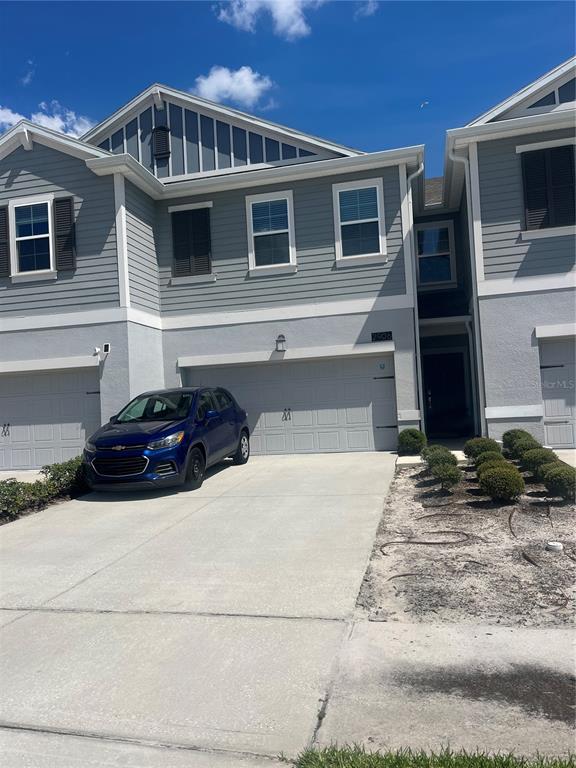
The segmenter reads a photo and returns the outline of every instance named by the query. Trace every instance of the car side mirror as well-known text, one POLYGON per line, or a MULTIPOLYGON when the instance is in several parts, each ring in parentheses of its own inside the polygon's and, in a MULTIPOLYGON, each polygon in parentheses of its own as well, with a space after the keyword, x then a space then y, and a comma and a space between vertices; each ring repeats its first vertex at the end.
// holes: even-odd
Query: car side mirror
POLYGON ((217 417, 218 413, 215 409, 211 409, 206 412, 205 419, 205 421, 209 421, 217 417))
POLYGON ((109 420, 109 423, 112 424, 116 424, 118 421, 118 416, 116 415, 112 415, 109 420))

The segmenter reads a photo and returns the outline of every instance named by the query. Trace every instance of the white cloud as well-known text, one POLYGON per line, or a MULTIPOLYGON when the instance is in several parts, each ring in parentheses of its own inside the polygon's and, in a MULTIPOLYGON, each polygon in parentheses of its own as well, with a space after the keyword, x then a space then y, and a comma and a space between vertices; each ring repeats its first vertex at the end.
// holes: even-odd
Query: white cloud
POLYGON ((311 30, 305 16, 305 10, 317 8, 327 0, 231 0, 225 4, 218 6, 218 18, 244 31, 254 32, 256 23, 260 16, 269 13, 272 17, 275 34, 290 41, 309 35, 311 30))
POLYGON ((20 78, 20 82, 23 86, 27 86, 31 83, 33 78, 35 74, 35 68, 34 61, 29 59, 26 63, 27 64, 27 68, 26 72, 22 78, 20 78))
POLYGON ((58 101, 54 100, 49 103, 41 102, 38 106, 38 111, 32 113, 29 117, 15 112, 9 108, 0 106, 0 131, 6 130, 25 118, 41 126, 75 137, 79 137, 88 131, 96 123, 87 117, 77 114, 72 110, 62 107, 58 101))
POLYGON ((264 94, 268 92, 274 85, 273 81, 267 76, 261 75, 248 66, 243 66, 236 70, 232 70, 222 66, 213 66, 208 75, 197 77, 193 91, 200 96, 216 102, 229 101, 245 107, 252 108, 256 106, 264 94))
POLYGON ((360 3, 359 4, 354 14, 355 19, 372 16, 377 12, 379 4, 377 0, 366 0, 360 3))

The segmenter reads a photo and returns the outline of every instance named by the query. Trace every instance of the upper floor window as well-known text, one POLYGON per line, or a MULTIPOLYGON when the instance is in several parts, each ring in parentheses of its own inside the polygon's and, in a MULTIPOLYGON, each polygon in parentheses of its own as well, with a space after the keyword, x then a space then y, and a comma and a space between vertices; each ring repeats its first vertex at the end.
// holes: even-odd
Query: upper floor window
POLYGON ((200 206, 188 207, 182 207, 177 206, 169 209, 172 221, 173 257, 173 267, 172 272, 174 277, 209 275, 212 269, 211 262, 211 248, 210 203, 205 203, 200 206))
POLYGON ((522 152, 522 165, 524 192, 525 220, 525 230, 535 230, 576 225, 575 202, 575 149, 573 145, 564 145, 522 152))
POLYGON ((11 200, 8 205, 0 208, 0 277, 10 277, 14 282, 38 280, 56 279, 58 271, 73 271, 76 267, 75 207, 73 197, 54 198, 52 194, 11 200))
POLYGON ((23 273, 50 270, 52 266, 51 219, 51 200, 28 205, 13 205, 13 211, 15 252, 14 257, 14 273, 23 273))
POLYGON ((337 260, 360 257, 379 257, 386 254, 383 201, 383 187, 381 178, 333 185, 336 246, 336 256, 337 260))
POLYGON ((282 271, 296 266, 296 256, 292 191, 285 191, 273 194, 263 195, 258 195, 247 197, 247 215, 248 229, 249 263, 250 270, 261 270, 270 272, 278 268, 282 271))
POLYGON ((455 277, 453 225, 451 221, 429 223, 416 225, 417 262, 418 266, 418 283, 422 286, 430 286, 443 285, 455 282, 455 277))
POLYGON ((548 93, 532 104, 528 106, 528 109, 533 109, 576 101, 576 78, 573 78, 568 81, 556 89, 548 93))

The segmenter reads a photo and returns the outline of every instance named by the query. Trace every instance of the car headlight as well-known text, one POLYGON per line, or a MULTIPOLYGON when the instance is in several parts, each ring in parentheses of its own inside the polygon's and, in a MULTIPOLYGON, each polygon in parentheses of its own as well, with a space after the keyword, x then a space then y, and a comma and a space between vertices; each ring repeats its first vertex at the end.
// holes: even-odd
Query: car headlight
POLYGON ((161 439, 150 442, 147 447, 151 450, 156 450, 166 448, 173 447, 181 443, 184 437, 184 432, 180 431, 169 436, 161 439))
POLYGON ((84 449, 88 452, 95 452, 97 449, 95 445, 88 440, 85 444, 84 449))

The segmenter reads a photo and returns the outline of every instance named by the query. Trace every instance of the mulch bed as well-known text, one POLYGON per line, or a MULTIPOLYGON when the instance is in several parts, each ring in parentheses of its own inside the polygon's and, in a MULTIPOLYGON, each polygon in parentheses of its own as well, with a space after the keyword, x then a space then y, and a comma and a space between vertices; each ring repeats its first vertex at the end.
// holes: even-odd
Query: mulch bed
POLYGON ((480 493, 473 468, 465 468, 463 481, 451 492, 443 492, 422 466, 398 468, 386 501, 373 552, 358 599, 358 606, 373 621, 440 621, 472 623, 517 624, 530 626, 567 624, 573 621, 576 567, 576 509, 573 504, 547 498, 545 488, 526 475, 526 493, 515 503, 507 505, 494 502, 480 493), (563 542, 563 553, 546 551, 546 543, 551 540, 563 542))

